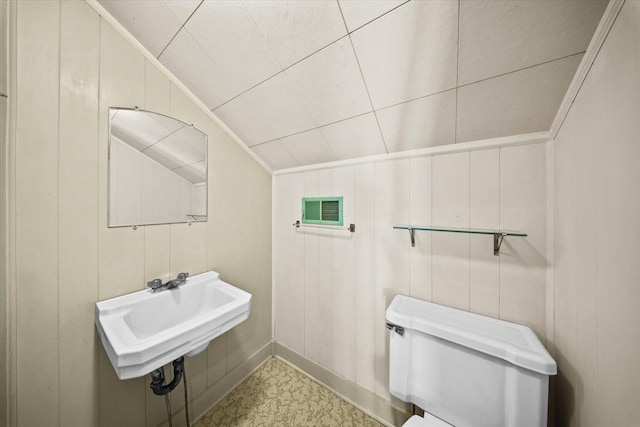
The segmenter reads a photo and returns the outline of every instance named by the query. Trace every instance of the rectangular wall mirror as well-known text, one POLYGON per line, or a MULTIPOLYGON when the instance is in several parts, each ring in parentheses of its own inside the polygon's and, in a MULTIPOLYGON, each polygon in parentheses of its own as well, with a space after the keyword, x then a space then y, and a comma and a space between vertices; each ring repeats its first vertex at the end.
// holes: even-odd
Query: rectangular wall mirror
POLYGON ((136 109, 118 108, 109 108, 109 166, 108 221, 109 227, 130 226, 207 221, 207 135, 190 125, 176 119, 160 114, 136 109))

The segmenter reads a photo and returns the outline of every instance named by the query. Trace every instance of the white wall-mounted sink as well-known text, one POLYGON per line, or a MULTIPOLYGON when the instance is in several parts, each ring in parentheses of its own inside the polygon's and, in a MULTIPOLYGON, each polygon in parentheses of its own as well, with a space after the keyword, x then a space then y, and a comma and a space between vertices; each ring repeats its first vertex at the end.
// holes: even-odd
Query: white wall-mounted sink
POLYGON ((154 293, 150 290, 136 292, 96 303, 95 323, 103 345, 119 379, 128 379, 143 376, 183 355, 194 356, 205 349, 210 341, 248 318, 250 311, 251 294, 220 280, 218 273, 211 271, 187 278, 187 282, 175 288, 154 293))

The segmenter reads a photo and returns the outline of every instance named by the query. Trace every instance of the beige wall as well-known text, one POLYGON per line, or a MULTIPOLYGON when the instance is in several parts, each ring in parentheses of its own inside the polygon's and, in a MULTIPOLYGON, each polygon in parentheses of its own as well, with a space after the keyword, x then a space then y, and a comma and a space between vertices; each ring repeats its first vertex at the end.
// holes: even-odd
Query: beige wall
POLYGON ((546 206, 546 143, 525 145, 368 163, 274 176, 274 300, 275 336, 279 343, 384 398, 388 398, 388 333, 385 327, 385 311, 394 295, 402 294, 527 325, 533 328, 544 343, 547 339, 546 298, 547 239, 546 206), (301 197, 344 196, 344 223, 356 223, 356 232, 352 235, 345 231, 292 228, 292 223, 300 219, 301 197), (499 257, 493 255, 493 236, 450 233, 416 232, 416 246, 412 248, 407 230, 393 230, 393 224, 407 224, 520 230, 528 233, 528 237, 505 237, 499 257))
MULTIPOLYGON (((8 379, 7 362, 7 347, 8 317, 9 312, 6 273, 7 275, 6 240, 7 233, 6 220, 6 194, 3 190, 0 200, 0 359, 2 366, 0 370, 0 422, 7 419, 8 395, 8 379)), ((7 95, 7 52, 6 48, 7 30, 7 4, 6 0, 0 0, 0 93, 7 95)), ((6 188, 7 166, 6 136, 7 124, 7 111, 8 102, 7 98, 0 96, 0 188, 6 188)))
POLYGON ((555 266, 555 338, 555 356, 560 369, 556 389, 556 418, 558 426, 640 426, 640 372, 638 365, 640 352, 640 143, 640 2, 626 1, 596 59, 555 141, 555 266))
MULTIPOLYGON (((271 176, 149 61, 83 1, 22 1, 11 4, 16 16, 15 39, 18 54, 13 65, 17 79, 15 90, 15 140, 9 142, 15 149, 15 186, 8 189, 15 194, 16 204, 9 206, 9 215, 15 215, 15 280, 9 287, 15 291, 15 366, 16 387, 12 390, 13 413, 19 426, 126 426, 157 425, 166 419, 164 399, 149 392, 147 379, 118 380, 95 333, 94 324, 94 302, 144 288, 146 281, 157 277, 168 278, 183 270, 195 274, 212 269, 220 272, 223 279, 254 294, 250 319, 210 344, 208 350, 186 361, 191 397, 199 403, 190 409, 195 416, 218 398, 228 373, 271 340, 271 176), (107 228, 107 110, 109 106, 137 107, 167 114, 194 125, 209 135, 209 219, 207 223, 123 228, 107 228)), ((182 406, 181 387, 173 399, 174 411, 182 406)))

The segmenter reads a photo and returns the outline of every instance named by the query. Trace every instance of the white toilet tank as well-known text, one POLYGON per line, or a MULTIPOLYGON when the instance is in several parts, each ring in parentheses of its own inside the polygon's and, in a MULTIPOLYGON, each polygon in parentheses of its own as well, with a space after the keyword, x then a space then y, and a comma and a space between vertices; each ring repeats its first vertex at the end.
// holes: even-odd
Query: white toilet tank
POLYGON ((474 426, 547 426, 548 376, 557 374, 556 364, 532 330, 527 327, 427 302, 397 294, 387 310, 386 316, 390 330, 390 393, 404 401, 413 403, 444 421, 457 427, 474 426))

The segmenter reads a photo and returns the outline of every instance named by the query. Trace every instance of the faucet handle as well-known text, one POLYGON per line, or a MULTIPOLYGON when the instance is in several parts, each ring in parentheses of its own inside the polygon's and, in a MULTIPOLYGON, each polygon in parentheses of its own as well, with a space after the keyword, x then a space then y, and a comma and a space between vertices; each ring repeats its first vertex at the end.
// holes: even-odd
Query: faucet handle
POLYGON ((155 291, 161 287, 162 287, 162 280, 160 279, 155 279, 151 281, 150 280, 147 284, 147 288, 148 287, 155 291))
POLYGON ((185 281, 189 276, 189 273, 187 272, 182 272, 177 275, 177 279, 181 281, 185 281))

